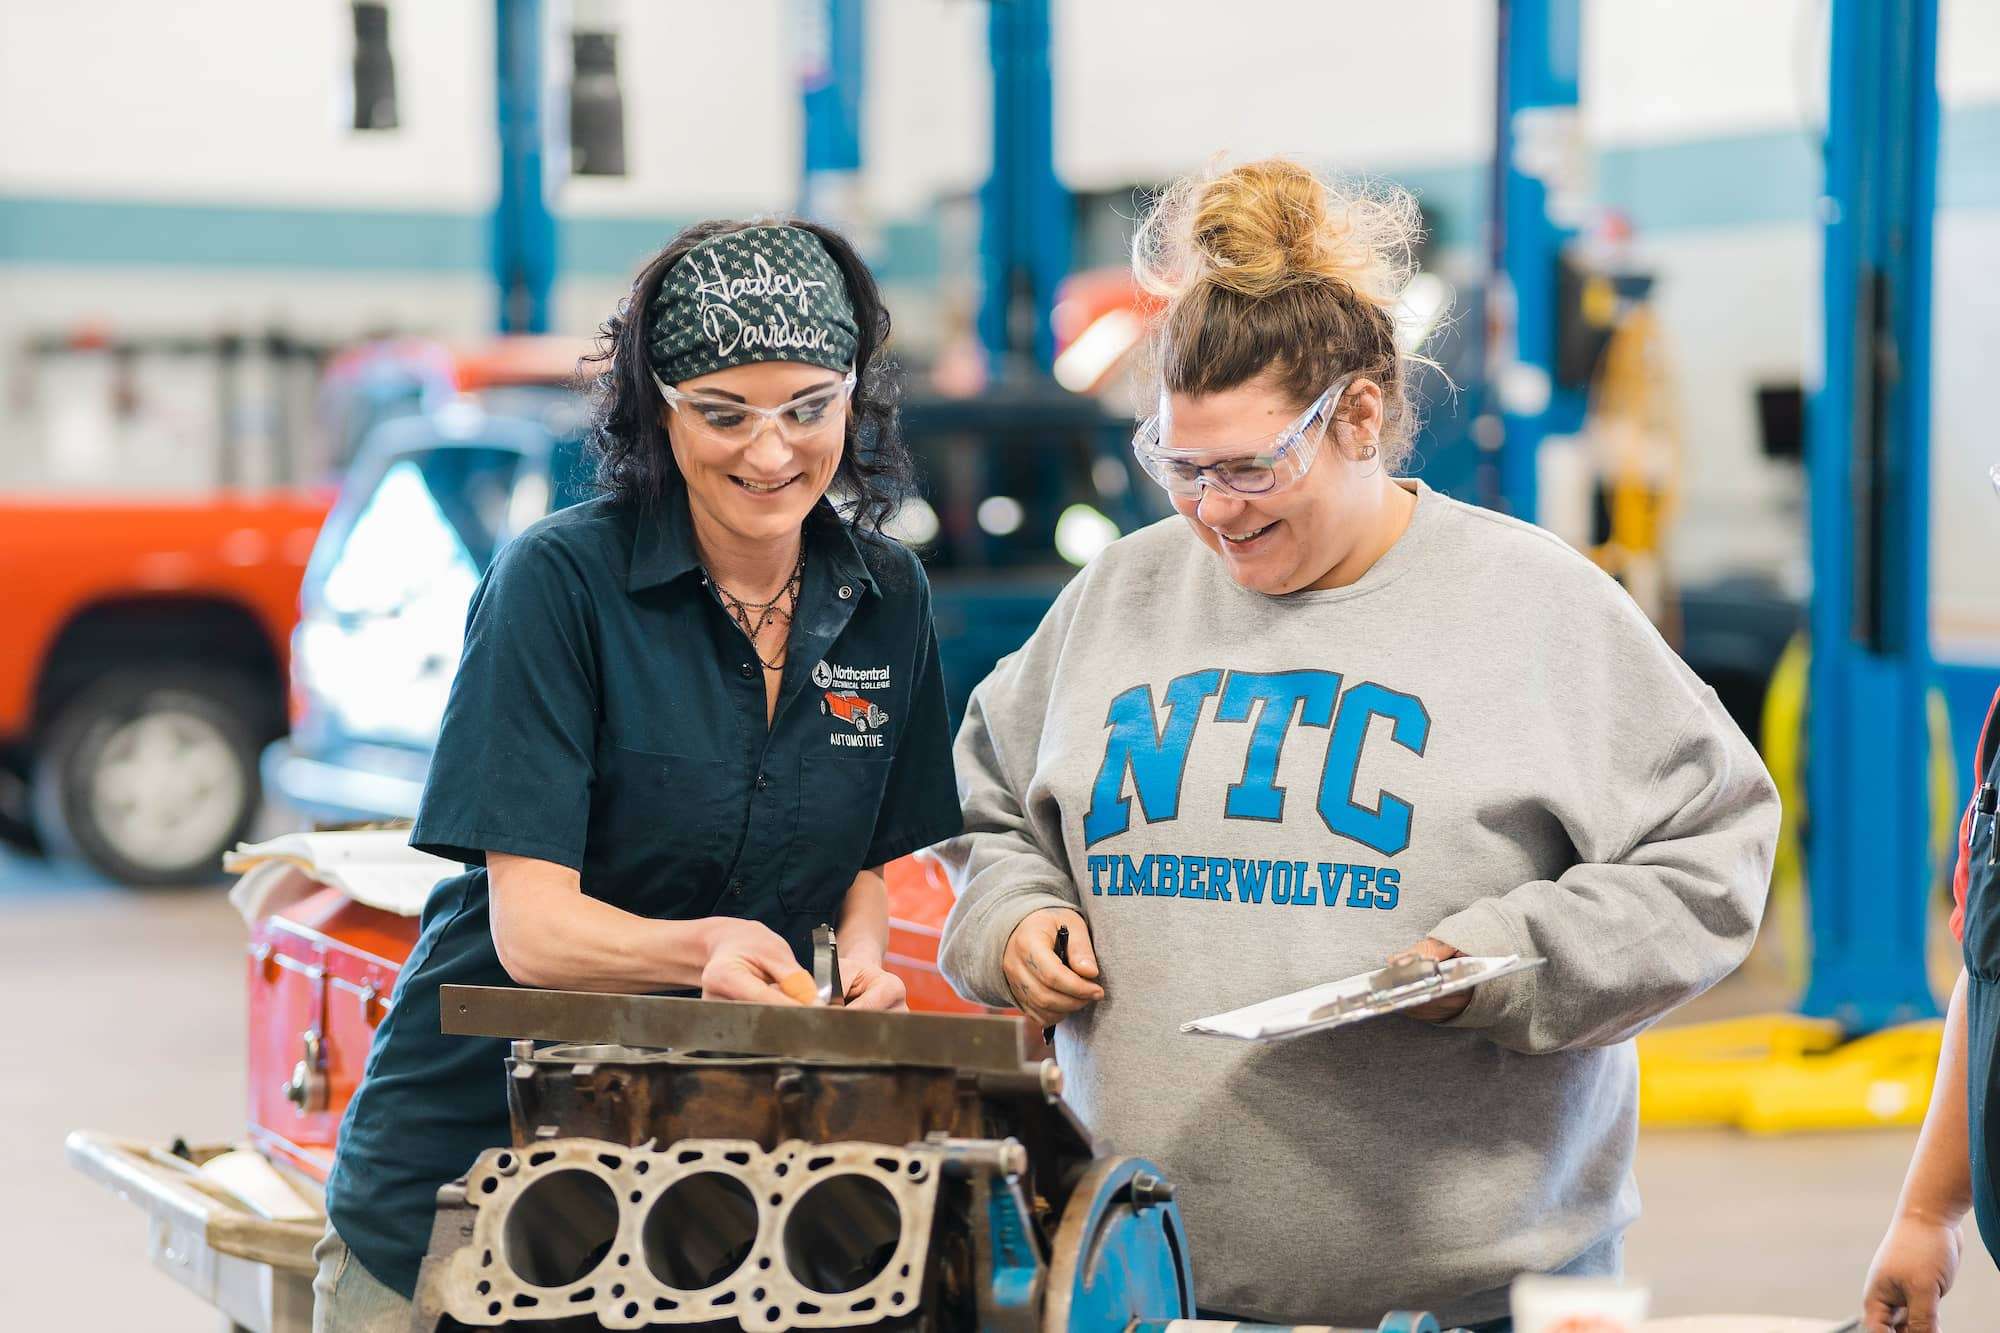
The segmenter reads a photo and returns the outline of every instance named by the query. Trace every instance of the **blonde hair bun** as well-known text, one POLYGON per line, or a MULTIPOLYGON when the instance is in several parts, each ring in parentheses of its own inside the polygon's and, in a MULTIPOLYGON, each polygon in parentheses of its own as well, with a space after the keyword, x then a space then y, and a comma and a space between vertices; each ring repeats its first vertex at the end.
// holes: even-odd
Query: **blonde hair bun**
POLYGON ((1201 286, 1257 301, 1301 285, 1322 284, 1340 287, 1387 312, 1395 307, 1413 269, 1412 252, 1422 232, 1417 205, 1401 187, 1322 179, 1297 162, 1274 156, 1216 174, 1180 180, 1163 194, 1133 240, 1133 270, 1144 290, 1173 302, 1201 286))

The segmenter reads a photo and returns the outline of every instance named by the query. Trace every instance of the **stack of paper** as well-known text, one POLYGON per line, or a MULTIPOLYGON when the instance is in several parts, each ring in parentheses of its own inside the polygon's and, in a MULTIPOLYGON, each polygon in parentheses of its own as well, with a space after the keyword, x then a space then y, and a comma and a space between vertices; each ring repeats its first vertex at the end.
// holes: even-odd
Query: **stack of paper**
POLYGON ((244 875, 230 896, 247 920, 256 920, 301 895, 295 891, 302 876, 307 892, 318 886, 334 886, 362 904, 400 915, 418 916, 433 886, 461 870, 459 864, 410 848, 408 828, 289 834, 259 844, 242 844, 225 858, 225 870, 244 875))
POLYGON ((1435 973, 1413 982, 1398 982, 1387 968, 1371 971, 1182 1024, 1181 1031, 1251 1041, 1273 1041, 1342 1026, 1413 1007, 1440 996, 1452 994, 1511 973, 1542 965, 1544 959, 1508 955, 1496 957, 1456 957, 1440 963, 1435 973))

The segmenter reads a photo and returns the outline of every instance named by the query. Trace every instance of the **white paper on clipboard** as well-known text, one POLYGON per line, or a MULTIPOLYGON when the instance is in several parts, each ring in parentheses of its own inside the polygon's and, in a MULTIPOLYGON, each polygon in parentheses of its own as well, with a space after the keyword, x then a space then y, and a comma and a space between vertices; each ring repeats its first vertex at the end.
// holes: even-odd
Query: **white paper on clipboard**
POLYGON ((1219 1014, 1194 1019, 1180 1025, 1182 1032, 1256 1042, 1276 1041, 1348 1025, 1417 1006, 1432 999, 1466 990, 1484 982, 1545 964, 1544 958, 1514 955, 1444 959, 1429 976, 1397 985, 1388 977, 1389 967, 1359 974, 1219 1014))

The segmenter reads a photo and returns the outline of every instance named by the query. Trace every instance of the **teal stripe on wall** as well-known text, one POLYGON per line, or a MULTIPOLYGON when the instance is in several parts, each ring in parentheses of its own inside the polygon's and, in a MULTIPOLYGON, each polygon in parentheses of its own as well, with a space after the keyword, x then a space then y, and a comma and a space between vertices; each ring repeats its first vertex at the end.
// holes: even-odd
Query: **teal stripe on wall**
POLYGON ((1623 212, 1635 222, 1642 236, 1674 231, 1810 222, 1823 177, 1817 144, 1796 133, 1750 135, 1674 144, 1612 150, 1598 154, 1598 195, 1605 205, 1623 212))
MULTIPOLYGON (((566 273, 630 276, 678 231, 698 219, 691 216, 674 218, 570 218, 559 221, 559 270, 566 273)), ((941 239, 937 226, 929 220, 904 220, 880 227, 871 264, 878 280, 884 283, 919 280, 935 275, 941 262, 941 239)))
POLYGON ((2000 209, 2000 104, 1986 104, 1958 109, 1946 116, 1941 127, 1939 205, 1948 209, 2000 209))
POLYGON ((597 275, 631 276, 642 262, 658 251, 678 230, 697 219, 691 217, 681 218, 577 217, 558 221, 558 272, 597 275))
MULTIPOLYGON (((177 266, 484 273, 488 220, 479 214, 226 206, 0 195, 0 265, 177 266)), ((1642 234, 1811 222, 1820 176, 1817 145, 1799 133, 1773 133, 1608 150, 1598 159, 1598 193, 1604 202, 1632 216, 1642 234)), ((2000 209, 2000 102, 1954 109, 1942 130, 1939 203, 1948 209, 2000 209)), ((574 217, 560 222, 559 261, 565 273, 627 275, 690 218, 574 217)), ((1474 244, 1484 212, 1484 166, 1470 163, 1381 172, 1413 189, 1432 214, 1438 246, 1474 244)), ((885 282, 920 281, 937 271, 942 245, 934 220, 909 219, 884 226, 876 260, 885 282)))
POLYGON ((0 263, 60 265, 168 265, 436 271, 469 269, 484 266, 487 219, 471 214, 263 208, 0 196, 0 263))

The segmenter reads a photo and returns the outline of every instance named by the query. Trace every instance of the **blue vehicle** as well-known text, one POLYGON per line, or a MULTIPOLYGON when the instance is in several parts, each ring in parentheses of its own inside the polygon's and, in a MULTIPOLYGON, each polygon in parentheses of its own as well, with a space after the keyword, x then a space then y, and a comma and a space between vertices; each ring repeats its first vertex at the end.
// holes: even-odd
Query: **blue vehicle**
MULTIPOLYGON (((583 447, 585 404, 576 394, 556 388, 516 386, 458 399, 434 410, 384 421, 368 434, 319 537, 303 581, 292 663, 290 736, 265 750, 264 785, 275 800, 324 825, 414 816, 458 658, 469 597, 500 545, 538 518, 594 494, 583 447)), ((1048 385, 971 400, 910 400, 903 409, 905 436, 918 461, 923 490, 892 520, 890 531, 923 552, 929 567, 948 698, 956 720, 972 687, 1031 633, 1069 576, 1108 542, 1168 512, 1128 452, 1129 424, 1106 416, 1096 403, 1048 385)))

